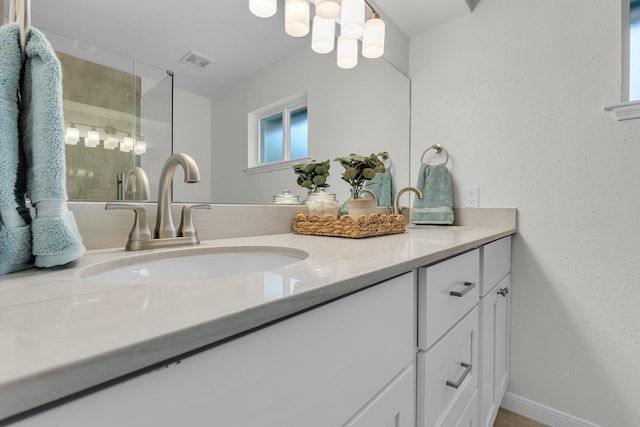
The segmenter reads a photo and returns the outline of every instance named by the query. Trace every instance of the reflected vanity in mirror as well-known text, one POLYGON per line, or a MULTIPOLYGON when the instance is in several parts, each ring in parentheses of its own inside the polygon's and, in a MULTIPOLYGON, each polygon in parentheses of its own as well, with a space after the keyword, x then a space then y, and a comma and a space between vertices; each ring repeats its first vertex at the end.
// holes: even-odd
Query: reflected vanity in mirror
MULTIPOLYGON (((133 178, 137 167, 145 170, 150 186, 147 198, 156 200, 160 169, 165 160, 176 150, 195 156, 203 175, 202 182, 186 190, 176 183, 173 199, 179 202, 198 202, 270 204, 273 196, 287 189, 304 199, 306 191, 296 185, 296 176, 291 168, 256 174, 245 173, 251 163, 249 116, 252 112, 293 95, 305 95, 307 100, 309 157, 319 160, 332 159, 352 153, 366 154, 387 151, 393 160, 393 176, 397 189, 409 185, 409 143, 410 83, 408 77, 386 60, 360 58, 356 68, 344 70, 337 67, 335 53, 321 55, 311 51, 309 36, 296 40, 284 34, 282 11, 268 21, 251 15, 247 2, 239 1, 201 5, 186 18, 175 16, 173 2, 155 1, 153 18, 136 2, 116 0, 107 4, 69 0, 56 1, 31 0, 33 26, 43 30, 61 56, 65 77, 65 121, 74 142, 78 131, 77 143, 67 146, 67 183, 70 200, 88 200, 145 199, 142 180, 136 180, 136 192, 132 193, 133 186, 125 187, 125 177, 133 178), (205 70, 198 70, 177 60, 192 48, 214 59, 205 70), (94 147, 94 134, 89 132, 99 132, 98 143, 94 147), (78 67, 79 79, 71 67, 78 67), (118 90, 111 86, 115 81, 120 85, 118 90)), ((341 203, 348 198, 348 186, 341 181, 337 163, 333 162, 329 184, 341 203)), ((393 35, 392 22, 387 21, 387 38, 393 35)), ((395 43, 387 41, 387 50, 393 51, 395 43)))

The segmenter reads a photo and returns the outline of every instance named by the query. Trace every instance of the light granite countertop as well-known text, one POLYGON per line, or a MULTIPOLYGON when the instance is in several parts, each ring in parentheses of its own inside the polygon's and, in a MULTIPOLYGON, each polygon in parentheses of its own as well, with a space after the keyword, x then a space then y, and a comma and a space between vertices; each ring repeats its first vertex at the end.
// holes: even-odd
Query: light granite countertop
MULTIPOLYGON (((97 269, 96 265, 121 259, 120 263, 132 263, 139 257, 168 250, 126 252, 122 249, 91 250, 72 268, 54 271, 31 270, 0 277, 0 421, 50 402, 234 336, 412 270, 453 256, 515 232, 515 209, 512 222, 487 226, 411 227, 405 233, 357 240, 284 234, 205 241, 196 248, 261 246, 291 248, 308 252, 308 258, 295 263, 261 272, 181 283, 175 282, 147 284, 105 284, 83 279, 89 269, 97 269)), ((186 248, 171 251, 195 250, 186 248)))

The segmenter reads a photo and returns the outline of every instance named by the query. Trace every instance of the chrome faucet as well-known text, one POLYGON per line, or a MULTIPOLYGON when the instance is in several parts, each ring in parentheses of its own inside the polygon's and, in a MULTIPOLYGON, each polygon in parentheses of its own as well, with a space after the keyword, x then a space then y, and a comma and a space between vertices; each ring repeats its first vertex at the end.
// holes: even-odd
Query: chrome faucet
POLYGON ((421 190, 415 187, 405 187, 398 191, 395 196, 394 201, 393 211, 395 215, 400 215, 400 211, 399 202, 400 196, 406 192, 410 191, 414 192, 419 199, 423 199, 423 194, 421 190))
POLYGON ((210 204, 192 204, 183 206, 182 210, 180 227, 177 233, 173 221, 171 211, 171 185, 174 173, 178 166, 182 166, 185 172, 185 182, 194 183, 200 180, 199 171, 195 160, 187 154, 177 153, 168 158, 162 169, 160 179, 157 214, 155 230, 152 236, 146 218, 146 208, 140 204, 114 203, 107 203, 104 210, 121 209, 134 209, 135 217, 134 223, 125 250, 139 250, 172 246, 191 245, 200 244, 196 229, 193 225, 192 214, 192 209, 212 209, 210 204))
POLYGON ((377 206, 379 202, 378 203, 378 198, 377 194, 374 191, 364 188, 360 190, 360 193, 366 193, 372 196, 372 197, 375 201, 377 206))
POLYGON ((132 167, 126 172, 124 180, 124 191, 132 193, 131 200, 149 200, 149 183, 147 175, 143 169, 139 167, 132 167))
POLYGON ((175 153, 166 160, 160 175, 156 224, 154 231, 154 238, 172 238, 176 237, 176 230, 172 220, 171 205, 171 186, 174 174, 178 166, 182 166, 184 173, 184 182, 189 183, 200 182, 200 176, 198 167, 194 159, 189 155, 182 153, 175 153))

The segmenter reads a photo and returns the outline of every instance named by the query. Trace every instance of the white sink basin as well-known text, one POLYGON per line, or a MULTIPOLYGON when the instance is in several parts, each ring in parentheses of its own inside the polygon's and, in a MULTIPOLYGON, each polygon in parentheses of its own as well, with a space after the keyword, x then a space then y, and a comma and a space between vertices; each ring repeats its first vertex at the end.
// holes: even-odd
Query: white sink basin
POLYGON ((308 253, 296 249, 281 247, 256 247, 195 248, 184 250, 152 253, 118 259, 98 264, 82 269, 79 273, 80 277, 93 282, 118 284, 127 283, 138 283, 142 284, 199 280, 246 274, 268 270, 298 262, 306 258, 308 253))

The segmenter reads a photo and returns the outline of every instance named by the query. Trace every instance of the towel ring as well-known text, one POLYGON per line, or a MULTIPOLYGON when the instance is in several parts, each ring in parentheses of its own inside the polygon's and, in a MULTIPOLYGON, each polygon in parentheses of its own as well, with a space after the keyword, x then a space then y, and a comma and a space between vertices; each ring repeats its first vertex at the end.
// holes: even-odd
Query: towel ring
POLYGON ((20 40, 20 44, 22 56, 22 62, 26 61, 26 43, 31 26, 30 5, 30 0, 11 0, 9 6, 10 6, 9 15, 9 23, 17 22, 19 24, 20 40))
POLYGON ((421 157, 421 164, 425 164, 424 160, 424 156, 430 151, 432 150, 436 153, 439 153, 444 152, 445 156, 445 159, 443 163, 445 165, 448 163, 449 157, 448 151, 440 144, 434 144, 426 150, 423 153, 421 157))
POLYGON ((391 168, 393 163, 391 158, 388 152, 385 151, 385 152, 378 153, 378 157, 382 157, 381 161, 387 170, 391 168), (386 163, 384 162, 388 162, 388 166, 386 163))

